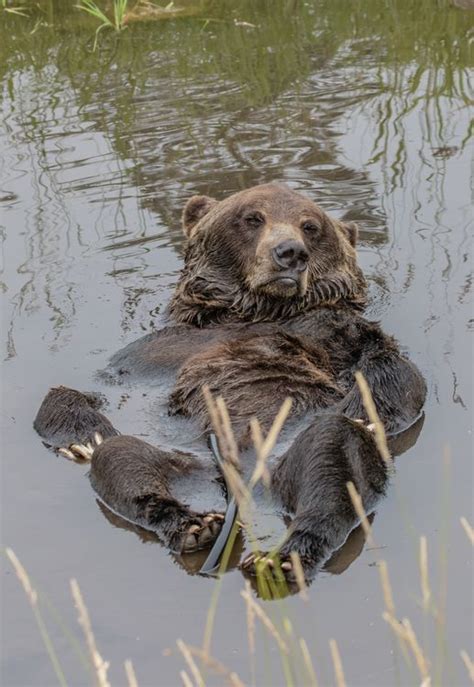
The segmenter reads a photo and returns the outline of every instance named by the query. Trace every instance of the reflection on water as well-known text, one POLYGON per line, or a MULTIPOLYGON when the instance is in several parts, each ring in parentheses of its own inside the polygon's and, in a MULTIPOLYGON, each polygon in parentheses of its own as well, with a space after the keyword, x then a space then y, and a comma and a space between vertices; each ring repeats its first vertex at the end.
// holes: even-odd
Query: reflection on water
MULTIPOLYGON (((372 287, 369 313, 400 339, 426 376, 431 390, 424 433, 416 447, 400 459, 395 485, 374 524, 395 579, 408 580, 397 592, 405 614, 417 619, 416 537, 427 534, 433 554, 438 546, 450 560, 447 638, 456 658, 447 667, 453 685, 461 674, 456 651, 469 643, 470 621, 465 596, 469 578, 465 541, 457 523, 461 514, 469 517, 472 442, 469 426, 471 405, 470 296, 471 282, 469 182, 468 39, 474 16, 447 3, 424 0, 373 0, 349 5, 341 0, 183 2, 196 14, 179 20, 131 25, 122 35, 102 33, 97 52, 91 52, 95 24, 60 0, 43 0, 28 18, 0 13, 0 69, 3 75, 0 192, 4 362, 2 408, 5 492, 3 518, 8 540, 70 623, 70 599, 57 595, 73 573, 85 585, 105 655, 115 664, 133 653, 144 685, 154 679, 156 648, 164 649, 186 633, 190 642, 199 643, 211 587, 199 578, 189 578, 167 564, 167 553, 111 529, 94 506, 88 485, 74 466, 60 464, 43 450, 29 427, 40 399, 49 386, 58 382, 85 389, 97 386, 93 373, 123 344, 158 325, 179 272, 182 238, 178 219, 186 198, 195 193, 222 196, 262 181, 282 180, 307 193, 334 215, 359 222, 361 229, 360 259, 372 287), (448 485, 444 477, 442 457, 445 444, 452 448, 448 485), (183 603, 177 615, 173 601, 178 594, 183 603), (439 533, 444 511, 447 533, 439 533)), ((290 606, 303 635, 320 646, 336 635, 353 684, 396 684, 397 678, 383 631, 371 552, 366 549, 341 578, 323 577, 312 587, 309 607, 290 606)), ((186 425, 168 421, 162 385, 140 400, 108 388, 109 413, 119 428, 161 443, 193 445, 186 425)), ((14 581, 7 579, 9 629, 5 654, 5 684, 18 685, 52 679, 14 581)), ((229 574, 225 582, 224 613, 236 619, 231 628, 223 619, 215 650, 245 677, 239 574, 229 574), (236 657, 228 646, 240 647, 236 657)), ((84 675, 59 629, 58 633, 71 674, 84 675)), ((174 684, 179 659, 167 659, 162 668, 164 683, 174 684)))

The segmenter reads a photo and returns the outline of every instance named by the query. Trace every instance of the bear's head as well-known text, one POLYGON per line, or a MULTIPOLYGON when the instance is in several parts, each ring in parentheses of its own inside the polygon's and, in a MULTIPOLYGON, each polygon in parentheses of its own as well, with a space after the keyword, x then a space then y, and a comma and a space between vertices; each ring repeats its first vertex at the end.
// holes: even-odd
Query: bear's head
POLYGON ((331 218, 311 200, 282 184, 271 183, 250 188, 220 201, 204 196, 193 196, 186 205, 183 214, 183 229, 187 239, 184 269, 170 306, 170 313, 176 321, 201 326, 218 321, 278 321, 321 305, 347 304, 361 309, 365 301, 366 282, 356 260, 357 227, 331 218))

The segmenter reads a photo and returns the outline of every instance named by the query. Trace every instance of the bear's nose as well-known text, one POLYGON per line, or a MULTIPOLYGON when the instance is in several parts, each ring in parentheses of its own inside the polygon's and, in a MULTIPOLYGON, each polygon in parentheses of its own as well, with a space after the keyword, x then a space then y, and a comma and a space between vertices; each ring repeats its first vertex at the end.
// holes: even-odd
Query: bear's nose
POLYGON ((309 255, 303 243, 295 240, 286 240, 274 247, 272 251, 273 259, 278 266, 283 269, 293 269, 298 272, 302 272, 306 269, 309 257, 309 255))

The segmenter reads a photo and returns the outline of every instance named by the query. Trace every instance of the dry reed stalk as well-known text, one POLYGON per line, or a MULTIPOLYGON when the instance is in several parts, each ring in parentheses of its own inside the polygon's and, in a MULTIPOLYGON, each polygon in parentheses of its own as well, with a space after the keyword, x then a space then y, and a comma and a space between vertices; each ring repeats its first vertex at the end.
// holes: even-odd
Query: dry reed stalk
POLYGON ((266 464, 268 459, 291 409, 292 403, 292 399, 288 397, 284 401, 277 414, 267 435, 264 440, 259 422, 256 418, 252 418, 251 423, 251 428, 252 436, 257 457, 256 465, 249 483, 250 490, 254 487, 261 478, 268 487, 270 481, 270 476, 266 464))
POLYGON ((397 619, 392 615, 386 611, 382 615, 383 619, 388 623, 393 631, 398 637, 404 641, 406 641, 406 632, 404 628, 397 619))
POLYGON ((263 435, 260 423, 256 417, 252 417, 250 421, 250 426, 253 443, 257 453, 261 452, 264 442, 263 435))
POLYGON ((206 666, 217 674, 223 676, 231 687, 245 687, 244 683, 240 680, 239 676, 224 665, 224 664, 208 654, 202 649, 198 647, 187 645, 189 652, 193 655, 201 659, 206 666))
POLYGON ((292 402, 290 398, 285 399, 265 439, 257 419, 253 417, 250 424, 257 456, 256 466, 248 485, 243 481, 239 471, 240 463, 237 442, 234 435, 229 414, 224 399, 220 397, 214 400, 209 388, 206 384, 203 388, 203 393, 212 425, 219 442, 219 446, 225 461, 221 466, 232 493, 237 503, 242 518, 250 523, 250 518, 245 518, 252 503, 252 490, 259 480, 263 479, 264 483, 269 484, 270 476, 266 466, 266 462, 290 411, 292 402))
POLYGON ((183 683, 184 687, 194 687, 192 681, 184 670, 180 670, 180 676, 183 683))
POLYGON ((460 519, 461 524, 472 545, 474 545, 474 529, 463 515, 460 519))
POLYGON ((131 659, 130 660, 126 660, 124 664, 128 683, 128 687, 138 687, 138 683, 131 659))
POLYGON ((421 677, 423 681, 428 680, 428 684, 430 683, 430 679, 428 663, 419 644, 415 633, 410 622, 407 618, 403 618, 402 623, 406 631, 407 640, 411 648, 417 664, 421 677))
POLYGON ((214 400, 208 385, 204 385, 202 390, 212 425, 219 441, 219 446, 225 460, 237 468, 239 467, 239 460, 237 444, 232 430, 229 415, 223 399, 221 398, 214 400))
POLYGON ((245 504, 251 502, 251 496, 248 488, 241 476, 239 472, 232 463, 224 462, 221 467, 227 482, 228 482, 231 492, 237 502, 239 509, 245 507, 245 504))
POLYGON ((291 410, 292 402, 292 398, 287 397, 282 404, 274 420, 270 429, 261 446, 260 453, 260 458, 263 462, 269 457, 270 453, 274 446, 286 420, 291 410))
POLYGON ((317 678, 312 661, 308 647, 305 640, 302 638, 300 638, 299 643, 304 662, 307 672, 309 678, 311 682, 312 687, 318 687, 318 683, 317 678))
POLYGON ((295 551, 291 551, 290 556, 293 567, 293 571, 295 575, 296 582, 299 590, 299 594, 303 600, 308 601, 309 599, 305 577, 299 554, 295 551))
POLYGON ((197 665, 193 658, 188 646, 184 642, 183 640, 179 639, 177 641, 177 645, 185 660, 194 679, 197 686, 200 687, 205 687, 205 683, 202 675, 197 665))
POLYGON ((248 603, 252 606, 255 613, 269 633, 275 640, 279 648, 285 655, 289 655, 289 649, 272 621, 261 607, 252 597, 250 591, 247 589, 241 591, 241 595, 247 603, 248 603))
POLYGON ((229 458, 228 458, 234 465, 238 466, 240 465, 238 448, 233 431, 230 418, 227 407, 222 397, 218 397, 216 400, 216 405, 220 415, 223 432, 226 439, 229 458))
POLYGON ((422 595, 422 600, 424 611, 428 610, 431 597, 431 592, 429 583, 428 564, 428 557, 427 538, 421 535, 420 540, 419 560, 420 574, 420 579, 422 595))
POLYGON ((396 635, 405 642, 410 647, 418 667, 422 681, 429 685, 431 682, 429 671, 428 663, 419 644, 414 631, 409 620, 405 618, 400 622, 392 615, 384 611, 383 616, 384 620, 388 623, 396 635))
POLYGON ((366 380, 361 371, 355 372, 355 378, 359 388, 365 410, 370 421, 374 426, 374 436, 377 447, 382 458, 388 466, 393 466, 393 461, 387 443, 386 435, 384 427, 378 415, 372 395, 366 380))
POLYGON ((257 459, 256 464, 252 478, 256 482, 261 478, 264 484, 268 489, 271 480, 269 471, 265 460, 262 461, 264 441, 262 430, 259 421, 254 416, 250 421, 250 427, 252 439, 256 454, 257 459))
POLYGON ((59 683, 62 687, 66 687, 66 679, 45 624, 41 615, 38 603, 38 596, 25 569, 12 549, 8 547, 5 550, 7 556, 11 563, 29 601, 42 639, 56 675, 59 683))
POLYGON ((6 547, 6 554, 12 564, 16 574, 21 584, 30 603, 33 607, 37 607, 38 597, 37 592, 33 587, 25 569, 12 549, 6 547))
POLYGON ((395 606, 389 576, 387 562, 384 560, 380 560, 378 564, 379 571, 384 599, 387 612, 393 616, 395 616, 395 606))
POLYGON ((346 683, 340 654, 337 643, 335 639, 331 639, 329 642, 331 654, 333 662, 335 675, 336 679, 336 683, 337 687, 346 687, 346 683))
POLYGON ((363 506, 362 499, 355 487, 354 483, 350 481, 346 483, 346 484, 351 500, 357 515, 359 518, 367 540, 370 546, 375 546, 375 542, 372 533, 372 529, 363 506))
POLYGON ((109 663, 103 660, 97 648, 88 612, 81 593, 78 583, 76 579, 71 579, 70 583, 71 591, 76 608, 78 612, 78 620, 83 630, 94 670, 94 675, 96 683, 98 687, 110 687, 107 677, 107 672, 109 667, 109 663))
MULTIPOLYGON (((384 560, 380 560, 377 565, 379 572, 386 610, 388 614, 391 618, 395 618, 395 605, 393 597, 392 588, 389 575, 387 562, 384 560)), ((410 660, 406 644, 407 644, 406 637, 399 634, 397 636, 400 648, 407 663, 408 664, 410 660)))
MULTIPOLYGON (((242 516, 246 504, 250 503, 251 499, 246 485, 243 481, 239 472, 239 459, 237 446, 226 407, 223 399, 214 400, 209 388, 206 384, 203 388, 203 393, 211 422, 219 443, 219 447, 223 457, 224 461, 221 467, 232 494, 242 516)), ((206 621, 203 642, 203 652, 209 657, 213 629, 221 585, 220 579, 214 589, 206 621)), ((220 566, 221 573, 227 564, 231 546, 236 537, 232 533, 226 545, 220 566)))
POLYGON ((248 598, 251 597, 251 586, 249 581, 245 579, 245 589, 247 593, 247 597, 244 597, 246 604, 246 609, 247 631, 249 650, 251 656, 255 655, 255 612, 250 602, 249 604, 248 598))
POLYGON ((461 650, 460 654, 468 672, 470 680, 474 685, 474 663, 470 658, 468 654, 465 650, 461 650))

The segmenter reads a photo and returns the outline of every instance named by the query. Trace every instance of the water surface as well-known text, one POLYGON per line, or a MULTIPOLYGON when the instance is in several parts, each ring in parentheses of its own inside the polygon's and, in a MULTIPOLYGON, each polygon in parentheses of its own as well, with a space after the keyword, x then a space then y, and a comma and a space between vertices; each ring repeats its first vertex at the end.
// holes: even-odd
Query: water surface
MULTIPOLYGON (((43 611, 70 685, 90 684, 89 675, 68 634, 79 636, 68 580, 77 576, 89 607, 101 652, 111 663, 111 683, 124 684, 123 659, 132 658, 141 685, 178 685, 182 661, 174 646, 178 637, 200 645, 214 581, 187 574, 154 540, 126 531, 99 509, 82 468, 49 454, 33 431, 31 423, 45 390, 56 384, 106 391, 109 416, 121 431, 141 435, 161 445, 188 447, 197 439, 187 424, 166 417, 164 387, 145 390, 146 398, 102 386, 95 373, 119 347, 158 326, 179 274, 183 244, 179 217, 187 197, 199 192, 219 197, 263 181, 283 181, 304 192, 337 217, 358 221, 361 228, 360 260, 370 282, 369 314, 395 335, 426 377, 429 390, 424 428, 416 445, 399 460, 392 488, 373 521, 378 550, 368 546, 342 574, 322 574, 311 587, 308 604, 296 597, 264 605, 276 619, 286 612, 311 649, 322 685, 334 684, 328 639, 337 638, 349 684, 369 686, 419 684, 415 669, 407 670, 381 614, 384 606, 376 563, 382 555, 389 563, 399 617, 408 616, 431 657, 438 684, 468 684, 458 650, 472 646, 472 550, 458 520, 465 515, 472 523, 472 414, 470 176, 468 89, 469 37, 474 15, 441 2, 418 0, 347 2, 252 1, 187 3, 196 14, 178 20, 135 24, 119 36, 104 31, 92 53, 95 25, 64 2, 44 2, 26 18, 0 12, 0 68, 3 76, 1 146, 2 328, 4 359, 2 378, 2 540, 16 551, 40 591, 43 611), (440 633, 422 611, 417 558, 420 534, 428 537, 430 577, 445 622, 440 633)), ((2 582, 4 614, 2 672, 6 687, 57 683, 18 580, 5 564, 2 582)), ((224 577, 212 649, 216 656, 250 682, 241 573, 234 570, 224 577)), ((284 684, 280 661, 274 645, 260 637, 256 684, 284 684)))

